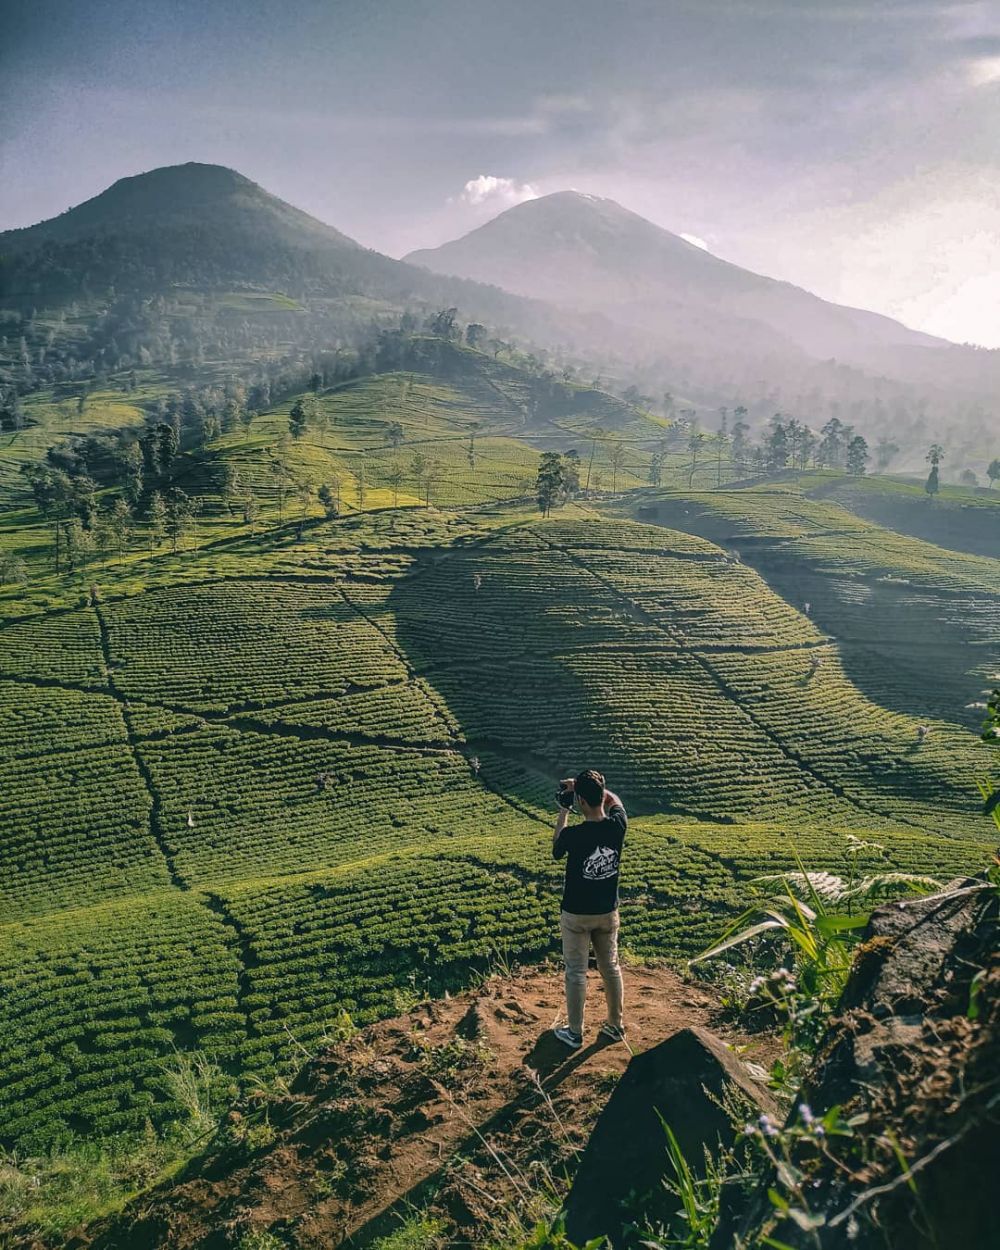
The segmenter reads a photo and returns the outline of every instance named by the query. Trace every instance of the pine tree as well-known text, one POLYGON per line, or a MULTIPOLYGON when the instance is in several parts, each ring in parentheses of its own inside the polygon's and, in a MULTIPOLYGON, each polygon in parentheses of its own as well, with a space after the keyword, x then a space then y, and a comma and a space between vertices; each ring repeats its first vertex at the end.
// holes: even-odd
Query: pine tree
POLYGON ((288 427, 289 431, 293 438, 297 439, 301 439, 305 433, 307 428, 307 415, 306 410, 301 400, 297 400, 290 411, 288 427))
POLYGON ((544 516, 548 516, 553 505, 558 501, 564 482, 564 473, 561 455, 556 452, 546 452, 541 455, 536 481, 536 492, 539 508, 544 516))
POLYGON ((855 435, 848 445, 846 455, 846 470, 848 474, 856 476, 864 476, 870 456, 866 440, 860 435, 855 435))

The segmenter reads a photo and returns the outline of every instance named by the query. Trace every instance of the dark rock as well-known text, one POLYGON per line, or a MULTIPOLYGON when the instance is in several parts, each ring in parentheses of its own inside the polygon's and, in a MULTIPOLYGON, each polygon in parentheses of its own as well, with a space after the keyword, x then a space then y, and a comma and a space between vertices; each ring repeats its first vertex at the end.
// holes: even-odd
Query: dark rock
POLYGON ((997 894, 981 880, 952 882, 940 896, 885 905, 873 913, 851 977, 799 1095, 816 1116, 839 1107, 842 1118, 861 1117, 854 1138, 831 1140, 823 1153, 803 1142, 793 1159, 807 1177, 810 1212, 819 1225, 809 1230, 777 1217, 766 1192, 776 1179, 767 1175, 737 1218, 722 1221, 711 1242, 712 1250, 732 1250, 770 1237, 794 1250, 965 1250, 1000 1247, 1000 1207, 992 1191, 1000 1172, 1000 956, 997 894))
POLYGON ((614 1246, 623 1245, 624 1203, 642 1210, 647 1222, 662 1222, 675 1212, 678 1202, 663 1189, 662 1177, 671 1175, 663 1122, 670 1126, 687 1161, 695 1172, 702 1170, 705 1146, 714 1151, 720 1139, 729 1145, 733 1135, 727 1114, 717 1103, 727 1091, 738 1091, 757 1112, 774 1110, 770 1095, 753 1081, 723 1042, 707 1030, 695 1027, 681 1031, 650 1050, 634 1056, 600 1116, 581 1159, 565 1209, 567 1237, 577 1245, 604 1234, 614 1246))

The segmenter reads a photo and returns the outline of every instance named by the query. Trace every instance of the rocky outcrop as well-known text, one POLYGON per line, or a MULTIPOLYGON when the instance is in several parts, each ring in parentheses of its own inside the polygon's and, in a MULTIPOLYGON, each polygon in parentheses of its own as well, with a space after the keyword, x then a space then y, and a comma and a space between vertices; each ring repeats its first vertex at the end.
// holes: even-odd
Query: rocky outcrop
POLYGON ((647 1051, 634 1056, 599 1118, 582 1157, 564 1210, 567 1237, 578 1246, 603 1235, 615 1247, 629 1240, 627 1228, 636 1210, 642 1211, 644 1221, 653 1225, 665 1221, 677 1208, 677 1199, 663 1187, 664 1175, 671 1175, 664 1124, 669 1125, 685 1158, 696 1173, 703 1167, 705 1149, 714 1150, 732 1137, 731 1122, 722 1100, 737 1097, 756 1114, 775 1111, 769 1093, 751 1079, 730 1048, 709 1030, 691 1026, 647 1051))
POLYGON ((873 912, 855 968, 790 1119, 800 1119, 802 1102, 815 1117, 837 1106, 850 1135, 796 1142, 790 1161, 800 1173, 809 1208, 793 1217, 779 1215, 767 1193, 776 1178, 767 1176, 739 1219, 717 1229, 712 1250, 759 1244, 762 1234, 798 1250, 937 1250, 1000 1246, 1000 1207, 994 1189, 1000 1170, 1000 962, 997 891, 986 880, 954 881, 941 895, 885 905, 873 912))

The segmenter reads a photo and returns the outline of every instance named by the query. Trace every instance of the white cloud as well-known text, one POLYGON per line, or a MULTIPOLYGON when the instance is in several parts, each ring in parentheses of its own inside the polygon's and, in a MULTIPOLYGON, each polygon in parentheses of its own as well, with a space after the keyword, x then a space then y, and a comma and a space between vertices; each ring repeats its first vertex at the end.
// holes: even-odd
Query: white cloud
POLYGON ((988 56, 974 58, 967 61, 965 66, 967 81, 974 87, 986 86, 1000 81, 1000 56, 988 56))
POLYGON ((709 251, 708 243, 702 238, 696 235, 684 232, 680 232, 680 237, 689 243, 702 250, 709 251))
POLYGON ((458 198, 460 202, 471 206, 496 205, 507 208, 526 201, 539 198, 540 192, 529 183, 519 183, 515 179, 488 174, 480 174, 479 176, 466 182, 462 192, 458 198))

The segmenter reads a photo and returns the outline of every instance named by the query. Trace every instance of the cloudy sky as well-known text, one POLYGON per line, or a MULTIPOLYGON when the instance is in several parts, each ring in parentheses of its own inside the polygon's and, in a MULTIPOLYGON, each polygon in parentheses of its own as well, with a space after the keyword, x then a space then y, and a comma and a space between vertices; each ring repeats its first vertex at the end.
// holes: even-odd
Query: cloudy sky
POLYGON ((365 243, 395 255, 457 236, 522 198, 570 187, 610 197, 738 263, 958 340, 1000 345, 1000 2, 946 3, 927 0, 283 0, 0 0, 0 228, 29 224, 89 197, 120 176, 191 159, 229 165, 365 243))

